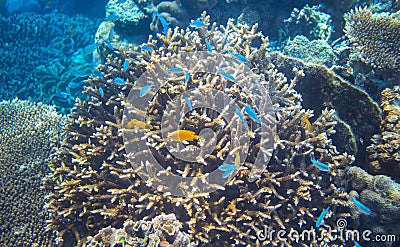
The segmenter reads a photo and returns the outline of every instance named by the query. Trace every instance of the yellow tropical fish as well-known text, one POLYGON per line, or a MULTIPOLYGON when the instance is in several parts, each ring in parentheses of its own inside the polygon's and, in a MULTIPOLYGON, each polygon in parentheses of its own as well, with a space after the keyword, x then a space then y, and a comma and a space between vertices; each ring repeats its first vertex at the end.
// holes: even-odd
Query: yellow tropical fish
POLYGON ((304 118, 303 121, 305 125, 305 126, 310 134, 313 134, 313 129, 311 123, 308 118, 304 118))
POLYGON ((134 127, 135 126, 139 128, 146 129, 152 129, 152 126, 151 125, 144 122, 140 121, 136 119, 133 119, 131 120, 127 123, 126 127, 130 129, 134 127))
POLYGON ((199 138, 199 136, 195 134, 195 132, 187 130, 177 130, 168 134, 168 139, 170 139, 174 141, 189 141, 198 140, 199 138))

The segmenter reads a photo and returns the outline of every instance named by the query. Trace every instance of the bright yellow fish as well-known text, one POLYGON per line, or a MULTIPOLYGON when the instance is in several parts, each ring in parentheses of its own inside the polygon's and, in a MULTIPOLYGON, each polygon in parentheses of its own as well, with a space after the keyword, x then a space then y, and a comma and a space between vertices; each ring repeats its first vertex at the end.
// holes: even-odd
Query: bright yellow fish
POLYGON ((305 126, 310 134, 313 134, 313 129, 311 123, 308 118, 304 118, 303 121, 305 125, 305 126))
POLYGON ((189 141, 198 140, 199 138, 199 136, 195 134, 195 132, 187 130, 177 130, 168 134, 168 139, 170 139, 174 141, 189 141))
POLYGON ((126 127, 130 129, 134 127, 135 126, 139 127, 137 128, 148 129, 152 129, 152 126, 151 125, 144 122, 140 121, 136 119, 134 119, 130 120, 127 124, 126 127))

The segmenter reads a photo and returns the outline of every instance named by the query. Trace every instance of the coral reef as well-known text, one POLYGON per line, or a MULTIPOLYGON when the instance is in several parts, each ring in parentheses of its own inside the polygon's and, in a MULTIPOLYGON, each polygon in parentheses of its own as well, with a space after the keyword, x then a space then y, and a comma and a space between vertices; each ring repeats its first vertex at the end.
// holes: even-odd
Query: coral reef
POLYGON ((300 60, 282 55, 276 52, 271 54, 270 58, 272 62, 280 72, 284 73, 287 77, 295 74, 289 69, 295 67, 304 70, 305 76, 299 79, 296 88, 303 96, 303 106, 312 109, 316 112, 320 112, 326 107, 335 109, 338 115, 351 129, 342 128, 343 131, 347 131, 349 133, 340 133, 345 136, 353 136, 354 140, 337 138, 342 143, 335 143, 339 150, 353 154, 356 149, 361 160, 365 160, 365 148, 369 145, 369 141, 379 128, 381 119, 381 112, 379 106, 361 89, 349 83, 324 66, 316 64, 305 64, 300 60), (354 143, 357 143, 357 148, 354 148, 354 143), (344 149, 344 147, 353 147, 350 149, 344 149))
POLYGON ((382 119, 380 126, 380 133, 372 137, 372 144, 367 149, 369 156, 370 165, 374 173, 379 174, 385 174, 394 178, 398 181, 400 181, 400 86, 396 86, 392 89, 388 88, 383 90, 381 99, 382 119))
MULTIPOLYGON (((368 230, 374 233, 369 236, 372 240, 377 235, 381 234, 398 236, 400 233, 400 229, 397 224, 400 219, 400 213, 399 209, 400 205, 400 185, 396 183, 389 177, 382 175, 370 175, 359 167, 349 166, 346 170, 346 175, 349 176, 349 185, 350 195, 356 198, 368 207, 373 213, 367 216, 359 211, 356 206, 349 205, 352 211, 350 220, 352 220, 352 228, 361 231, 368 230)), ((395 246, 391 243, 397 239, 392 239, 392 241, 381 242, 368 243, 360 243, 367 246, 395 246)))
POLYGON ((349 12, 345 17, 346 22, 345 31, 346 35, 350 40, 356 49, 361 53, 363 61, 380 70, 399 71, 400 67, 400 55, 398 51, 400 50, 400 21, 392 15, 389 15, 385 13, 373 14, 368 8, 356 8, 349 12))
POLYGON ((306 5, 301 9, 294 8, 289 19, 284 20, 285 24, 285 32, 287 37, 291 36, 295 36, 299 34, 306 36, 310 40, 318 39, 329 40, 333 31, 333 28, 331 22, 331 17, 329 14, 325 13, 320 10, 322 5, 311 6, 306 5))
POLYGON ((305 62, 311 63, 322 64, 327 65, 325 66, 330 67, 334 65, 337 59, 337 58, 333 50, 325 40, 313 40, 311 41, 307 39, 307 37, 300 35, 298 35, 285 46, 283 50, 284 54, 289 56, 294 57, 301 59, 305 62))
MULTIPOLYGON (((304 73, 292 66, 294 74, 289 81, 282 73, 278 73, 268 58, 266 52, 268 40, 257 31, 257 25, 250 27, 241 24, 235 25, 231 19, 227 25, 219 28, 209 22, 209 17, 204 15, 200 18, 205 24, 204 28, 195 31, 170 29, 167 36, 159 35, 157 40, 150 37, 145 49, 138 50, 130 45, 108 55, 105 65, 98 66, 103 76, 89 78, 86 92, 90 98, 84 101, 79 101, 70 116, 71 122, 66 129, 70 132, 53 162, 54 174, 47 179, 46 186, 53 189, 47 206, 53 217, 48 223, 47 228, 59 232, 59 242, 65 246, 75 245, 80 246, 86 244, 86 237, 96 235, 99 230, 107 227, 120 228, 126 220, 149 220, 158 215, 174 213, 193 243, 200 245, 211 244, 263 245, 280 243, 278 239, 256 239, 266 225, 275 229, 313 229, 320 212, 330 204, 334 212, 325 219, 326 224, 333 222, 338 217, 346 217, 347 194, 335 186, 334 179, 343 166, 352 162, 352 157, 346 154, 340 154, 332 144, 330 136, 335 133, 335 111, 324 111, 311 123, 312 112, 301 107, 301 96, 293 89, 304 73), (259 84, 241 92, 227 78, 232 78, 231 74, 215 75, 199 72, 191 72, 186 84, 194 90, 204 87, 228 92, 242 106, 249 104, 254 107, 251 97, 261 97, 257 87, 262 86, 271 94, 273 106, 277 110, 276 114, 263 116, 264 123, 274 122, 277 127, 275 151, 265 150, 255 122, 248 120, 251 128, 249 149, 243 165, 229 183, 213 192, 201 194, 191 194, 190 188, 185 187, 189 197, 174 196, 159 189, 154 189, 149 181, 142 180, 139 176, 144 172, 134 160, 127 161, 127 157, 141 154, 127 153, 122 133, 130 128, 123 121, 124 107, 139 107, 128 102, 127 98, 130 91, 139 93, 133 85, 145 71, 162 79, 167 68, 158 68, 160 61, 182 58, 180 51, 206 51, 211 47, 220 53, 232 57, 232 53, 242 54, 253 72, 258 75, 259 84), (265 158, 272 156, 267 168, 256 181, 250 181, 257 155, 265 158), (310 160, 310 155, 332 167, 330 172, 319 171, 310 160), (252 40, 262 40, 259 48, 251 47, 252 40), (125 60, 130 60, 128 69, 124 70, 125 60)), ((149 98, 148 118, 143 126, 153 129, 149 132, 149 144, 153 154, 162 165, 170 166, 173 171, 184 176, 196 176, 217 168, 229 154, 226 129, 221 126, 227 126, 225 121, 206 108, 201 108, 182 119, 184 127, 194 130, 198 127, 211 126, 219 130, 218 143, 210 158, 202 161, 208 166, 193 162, 189 168, 185 161, 165 153, 166 140, 160 139, 162 122, 160 113, 167 110, 168 101, 182 94, 183 76, 176 76, 149 98)), ((203 59, 193 55, 186 57, 187 61, 198 61, 201 66, 211 63, 215 69, 215 60, 218 56, 213 52, 203 59)), ((246 77, 235 74, 243 68, 243 64, 237 61, 235 66, 226 68, 228 73, 234 74, 237 82, 246 81, 246 77)), ((317 242, 321 245, 330 241, 325 239, 317 242)), ((285 245, 294 244, 288 239, 285 245)))
POLYGON ((131 23, 136 24, 142 19, 146 16, 143 12, 133 0, 127 0, 123 1, 115 0, 109 0, 106 7, 106 19, 108 18, 112 18, 119 22, 124 23, 131 23))
POLYGON ((3 33, 0 38, 2 44, 0 61, 2 65, 0 69, 0 93, 3 99, 8 100, 18 97, 22 99, 30 99, 56 105, 58 111, 68 113, 75 101, 75 97, 80 96, 83 88, 82 77, 93 72, 92 64, 89 57, 85 57, 79 50, 93 42, 91 35, 96 32, 95 22, 83 16, 75 16, 71 17, 55 12, 42 15, 31 13, 13 15, 6 18, 1 17, 0 24, 3 33), (79 88, 72 90, 67 86, 71 82, 79 88))
POLYGON ((89 241, 87 247, 99 247, 108 246, 112 247, 119 243, 126 244, 133 246, 155 246, 153 247, 162 246, 187 247, 191 246, 188 234, 184 233, 180 231, 181 225, 179 221, 178 221, 173 213, 169 215, 160 215, 155 217, 150 221, 146 221, 142 220, 134 222, 132 220, 125 222, 122 229, 117 229, 110 227, 105 228, 101 230, 93 237, 88 237, 89 241))
POLYGON ((54 151, 51 146, 51 139, 61 139, 60 135, 63 128, 63 121, 62 116, 58 114, 53 107, 39 103, 38 104, 27 101, 13 100, 0 102, 0 196, 0 246, 53 246, 56 235, 51 232, 45 232, 43 227, 49 216, 44 210, 46 192, 42 187, 44 178, 49 172, 49 157, 54 151))

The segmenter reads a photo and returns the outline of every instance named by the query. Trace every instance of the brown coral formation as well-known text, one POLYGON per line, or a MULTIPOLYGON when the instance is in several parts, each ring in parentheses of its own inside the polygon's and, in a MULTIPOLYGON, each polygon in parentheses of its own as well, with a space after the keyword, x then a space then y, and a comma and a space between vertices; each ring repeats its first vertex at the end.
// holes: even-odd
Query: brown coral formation
POLYGON ((101 247, 108 246, 112 247, 118 244, 133 246, 152 246, 154 247, 161 246, 187 247, 191 246, 189 236, 185 233, 180 231, 181 225, 179 221, 178 221, 173 213, 168 215, 160 215, 155 217, 150 221, 139 220, 135 222, 130 220, 125 222, 122 229, 117 229, 110 227, 105 228, 101 230, 93 237, 89 237, 88 247, 101 247))
POLYGON ((28 101, 13 100, 0 102, 0 206, 0 246, 53 246, 55 235, 51 232, 44 232, 43 227, 49 216, 44 209, 46 191, 42 187, 44 177, 49 173, 48 158, 52 152, 51 143, 51 138, 59 138, 63 127, 62 122, 62 117, 56 112, 54 108, 40 103, 32 103, 28 101))
POLYGON ((374 173, 381 174, 387 174, 399 181, 400 179, 400 86, 396 86, 392 89, 388 88, 383 90, 381 99, 382 119, 380 129, 380 133, 372 137, 372 143, 367 150, 369 154, 370 167, 371 167, 374 173))
POLYGON ((381 116, 381 112, 379 107, 366 92, 346 81, 324 66, 315 64, 307 64, 298 59, 285 56, 278 53, 272 53, 270 56, 271 61, 276 67, 281 72, 290 77, 294 74, 291 70, 292 66, 304 70, 305 77, 299 78, 296 88, 303 96, 303 106, 312 109, 316 112, 321 112, 326 107, 335 109, 341 122, 345 125, 347 125, 351 128, 345 126, 341 127, 342 132, 333 140, 339 141, 334 143, 341 152, 347 152, 351 154, 356 154, 357 150, 362 152, 358 155, 363 155, 365 148, 363 143, 367 143, 379 127, 381 116), (351 137, 344 139, 339 136, 346 137, 351 137), (364 141, 361 143, 360 138, 364 141))
MULTIPOLYGON (((400 185, 387 176, 381 175, 370 175, 359 167, 349 166, 346 170, 346 174, 350 177, 349 184, 350 195, 356 198, 371 210, 371 215, 365 215, 353 204, 349 205, 351 212, 352 228, 360 231, 367 230, 372 231, 373 235, 371 235, 372 240, 378 234, 397 236, 400 234, 400 229, 397 224, 400 219, 400 213, 399 209, 400 205, 400 185)), ((398 239, 394 238, 390 239, 388 237, 388 241, 379 243, 375 242, 372 246, 392 246, 393 242, 398 239)))
POLYGON ((378 14, 373 14, 368 8, 356 8, 345 15, 346 24, 344 30, 347 36, 357 49, 361 52, 363 60, 372 66, 382 70, 400 71, 400 23, 398 19, 393 16, 384 13, 378 14))
MULTIPOLYGON (((174 213, 193 243, 200 245, 215 244, 232 244, 252 246, 257 245, 278 244, 280 239, 256 239, 266 225, 276 230, 292 228, 298 230, 305 228, 314 229, 316 220, 323 209, 330 205, 335 214, 329 214, 325 220, 326 224, 330 224, 338 217, 346 217, 347 194, 335 186, 334 179, 340 169, 353 160, 347 153, 340 154, 332 144, 330 137, 335 131, 335 111, 325 109, 311 124, 312 111, 303 109, 301 105, 301 95, 294 90, 295 85, 304 74, 302 70, 293 68, 294 76, 290 77, 290 81, 271 64, 266 54, 268 40, 257 31, 257 25, 250 27, 241 24, 235 25, 232 19, 227 25, 219 28, 209 22, 209 17, 203 15, 204 28, 195 31, 170 29, 167 36, 159 35, 157 40, 150 37, 146 45, 151 49, 141 50, 128 46, 108 55, 106 64, 99 67, 103 77, 89 77, 88 100, 78 102, 70 117, 71 121, 67 128, 69 134, 53 162, 54 173, 47 181, 49 187, 54 189, 47 206, 53 214, 53 219, 48 222, 48 229, 59 231, 59 241, 65 246, 74 245, 81 246, 85 244, 87 236, 94 236, 101 228, 121 228, 127 220, 149 220, 158 215, 174 213), (166 68, 157 66, 160 61, 171 60, 179 56, 179 52, 207 51, 206 39, 214 50, 205 60, 212 62, 216 52, 233 57, 228 52, 239 53, 246 57, 247 63, 260 79, 258 84, 251 88, 239 90, 226 77, 233 73, 238 81, 247 79, 235 73, 243 68, 243 64, 237 63, 225 76, 191 72, 187 85, 196 89, 204 87, 227 92, 242 106, 246 104, 253 106, 250 96, 260 96, 256 88, 261 86, 270 93, 277 116, 263 116, 276 124, 276 148, 266 169, 256 181, 249 182, 257 154, 267 158, 269 150, 263 150, 261 140, 254 121, 248 120, 254 134, 250 134, 251 140, 245 162, 229 183, 215 191, 202 194, 191 194, 187 197, 174 196, 152 187, 138 176, 144 170, 134 161, 126 161, 132 153, 127 153, 122 134, 127 127, 123 120, 124 107, 136 107, 128 104, 127 96, 131 90, 138 92, 136 84, 144 72, 163 78, 166 68), (332 169, 329 173, 318 170, 310 161, 310 156, 329 165, 332 169), (258 49, 251 46, 254 39, 262 40, 262 45, 258 49), (130 59, 129 67, 124 74, 123 62, 130 59), (123 78, 124 84, 114 82, 115 77, 123 78)), ((229 153, 225 151, 230 135, 217 136, 219 145, 214 152, 218 154, 206 161, 207 167, 192 163, 189 167, 178 159, 164 153, 164 140, 155 136, 162 136, 161 121, 155 117, 165 111, 169 94, 170 100, 182 94, 183 76, 176 76, 149 99, 149 109, 143 113, 146 129, 139 128, 139 132, 151 129, 148 140, 151 152, 162 164, 167 165, 177 173, 197 175, 207 173, 206 169, 216 169, 229 153)), ((215 127, 223 134, 225 121, 204 107, 182 120, 183 128, 196 129, 197 125, 215 127)), ((281 245, 297 245, 289 239, 281 245)), ((328 243, 327 238, 317 244, 328 243)))

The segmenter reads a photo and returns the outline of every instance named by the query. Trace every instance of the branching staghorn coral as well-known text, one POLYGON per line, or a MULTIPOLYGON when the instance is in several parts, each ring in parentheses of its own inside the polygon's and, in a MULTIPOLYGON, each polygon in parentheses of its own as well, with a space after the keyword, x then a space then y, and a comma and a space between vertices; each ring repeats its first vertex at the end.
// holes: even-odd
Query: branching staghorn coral
POLYGON ((396 86, 392 89, 387 88, 383 90, 381 99, 382 119, 380 129, 380 133, 373 136, 372 139, 372 144, 367 149, 369 156, 370 166, 374 173, 390 175, 398 181, 400 178, 400 105, 400 86, 396 86))
MULTIPOLYGON (((106 63, 99 67, 103 77, 89 77, 87 90, 88 100, 78 102, 70 117, 71 122, 66 129, 70 132, 53 162, 54 174, 47 180, 48 186, 54 188, 47 207, 54 215, 47 228, 58 231, 60 244, 83 246, 87 236, 93 236, 106 227, 121 228, 126 220, 149 220, 158 215, 174 213, 193 243, 199 245, 215 244, 262 245, 279 243, 278 239, 258 239, 257 236, 267 225, 275 230, 308 228, 315 230, 315 222, 323 209, 330 205, 335 213, 326 216, 327 225, 338 217, 346 217, 347 194, 335 186, 334 179, 339 169, 353 160, 348 154, 339 154, 329 138, 335 131, 334 111, 324 111, 312 124, 309 120, 313 112, 301 108, 301 95, 294 90, 296 83, 303 75, 303 71, 293 68, 294 74, 290 81, 271 64, 266 52, 269 40, 257 31, 257 25, 250 27, 229 21, 227 25, 217 28, 216 24, 210 24, 209 17, 204 14, 201 18, 205 26, 195 31, 175 29, 169 29, 167 35, 158 35, 158 39, 151 38, 141 49, 128 46, 108 55, 106 63), (219 91, 226 91, 240 106, 249 105, 257 109, 250 96, 258 97, 266 92, 270 95, 275 113, 260 116, 265 124, 272 123, 276 126, 276 149, 273 154, 262 146, 256 121, 248 119, 250 144, 243 164, 232 179, 224 187, 220 186, 214 191, 201 194, 192 193, 186 186, 187 197, 175 196, 159 187, 155 189, 150 185, 157 180, 142 180, 143 168, 140 163, 128 158, 143 153, 157 157, 160 164, 182 176, 198 176, 218 167, 229 154, 230 143, 235 142, 223 131, 232 131, 224 127, 230 123, 206 107, 202 107, 182 118, 183 128, 196 131, 197 127, 209 126, 216 129, 216 148, 209 158, 188 164, 164 151, 168 138, 161 138, 163 121, 157 117, 168 113, 168 102, 180 96, 185 83, 194 90, 209 88, 219 91), (248 65, 255 74, 253 78, 239 75, 244 65, 238 62, 224 74, 210 74, 190 70, 188 81, 184 76, 175 75, 155 93, 151 91, 147 110, 142 112, 144 119, 126 123, 123 118, 125 106, 139 114, 139 101, 135 104, 129 101, 128 94, 132 91, 136 94, 142 93, 143 85, 138 83, 144 72, 162 79, 168 69, 158 64, 163 61, 172 61, 176 58, 184 58, 181 52, 209 51, 209 57, 192 57, 194 53, 186 53, 188 61, 198 61, 202 67, 207 60, 214 66, 219 54, 236 59, 234 54, 248 65), (151 154, 146 150, 137 154, 127 151, 130 143, 123 140, 123 133, 131 129, 146 133, 151 154), (250 182, 257 155, 265 158, 272 157, 265 170, 258 179, 250 182), (310 156, 329 165, 332 171, 324 172, 315 167, 310 160, 310 156), (238 82, 258 78, 255 84, 247 88, 239 88, 232 83, 231 76, 238 82), (261 40, 260 48, 252 48, 252 41, 261 40), (130 61, 126 71, 124 65, 126 60, 130 61), (266 91, 257 91, 260 86, 266 91)), ((294 244, 289 240, 280 244, 290 246, 294 244)), ((168 68, 172 71, 179 72, 179 68, 168 68)), ((326 238, 318 243, 331 242, 326 238)), ((194 149, 198 144, 189 142, 194 149)), ((152 163, 145 163, 150 167, 154 167, 152 163)))
POLYGON ((345 15, 346 25, 344 31, 357 50, 361 53, 363 61, 378 69, 393 71, 399 71, 400 67, 400 56, 399 52, 400 48, 400 21, 395 17, 386 13, 374 14, 367 8, 356 8, 345 15))
POLYGON ((61 133, 63 129, 63 118, 55 111, 54 107, 20 100, 0 102, 0 208, 0 246, 53 246, 55 237, 54 232, 45 232, 43 226, 49 217, 44 208, 46 191, 43 187, 43 179, 50 171, 49 166, 49 157, 54 151, 51 145, 51 139, 56 140, 61 139, 61 133))

